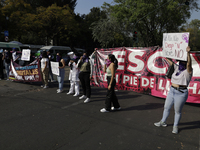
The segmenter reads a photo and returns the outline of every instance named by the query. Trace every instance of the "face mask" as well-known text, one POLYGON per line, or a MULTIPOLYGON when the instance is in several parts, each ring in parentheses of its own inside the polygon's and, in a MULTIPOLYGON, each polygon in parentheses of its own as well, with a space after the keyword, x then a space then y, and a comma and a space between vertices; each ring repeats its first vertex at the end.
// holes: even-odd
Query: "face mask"
POLYGON ((82 60, 83 58, 83 63, 88 62, 88 59, 86 55, 83 55, 82 60))
POLYGON ((177 77, 182 71, 184 71, 186 68, 186 64, 180 61, 179 64, 178 68, 179 66, 178 71, 176 74, 177 77))
POLYGON ((108 59, 107 58, 105 63, 107 67, 111 64, 111 61, 108 59))
POLYGON ((61 58, 58 54, 56 57, 56 61, 59 62, 60 62, 61 58))
POLYGON ((86 55, 82 55, 84 56, 81 58, 86 59, 86 55))

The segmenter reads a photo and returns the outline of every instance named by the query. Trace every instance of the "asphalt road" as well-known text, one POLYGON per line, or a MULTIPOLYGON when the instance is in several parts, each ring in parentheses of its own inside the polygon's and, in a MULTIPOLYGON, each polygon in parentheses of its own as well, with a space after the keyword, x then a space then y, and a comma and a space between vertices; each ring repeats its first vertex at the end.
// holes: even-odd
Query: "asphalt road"
POLYGON ((39 82, 34 84, 14 82, 2 80, 0 82, 0 150, 200 150, 200 104, 186 104, 183 109, 183 113, 179 128, 179 134, 176 135, 172 134, 172 130, 174 114, 173 107, 167 121, 168 125, 166 128, 156 127, 153 124, 161 119, 164 103, 164 99, 159 98, 130 91, 117 91, 117 96, 122 109, 121 111, 105 113, 101 113, 100 109, 104 107, 106 89, 94 87, 92 87, 92 95, 90 103, 84 104, 83 101, 71 95, 66 95, 69 89, 68 72, 68 68, 66 68, 66 78, 64 86, 64 92, 59 94, 55 93, 58 86, 57 82, 51 84, 49 89, 42 89, 39 82))

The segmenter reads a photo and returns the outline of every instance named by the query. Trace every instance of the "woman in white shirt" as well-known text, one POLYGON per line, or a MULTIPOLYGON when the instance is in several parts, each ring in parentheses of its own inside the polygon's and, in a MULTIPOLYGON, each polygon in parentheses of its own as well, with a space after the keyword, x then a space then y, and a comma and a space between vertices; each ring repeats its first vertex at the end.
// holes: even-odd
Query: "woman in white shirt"
POLYGON ((181 118, 181 115, 182 109, 188 97, 188 90, 187 88, 192 77, 193 70, 192 67, 191 59, 190 54, 190 47, 188 47, 186 48, 187 54, 187 61, 179 61, 179 65, 173 63, 171 60, 167 59, 170 65, 174 65, 174 67, 175 69, 173 74, 172 75, 171 82, 172 84, 169 92, 166 99, 164 107, 163 116, 160 122, 154 123, 155 126, 160 127, 165 127, 168 125, 165 123, 169 115, 172 105, 174 104, 175 115, 174 119, 174 123, 172 133, 177 134, 178 132, 178 124, 181 118))
POLYGON ((69 81, 70 79, 70 88, 68 93, 67 94, 67 95, 72 94, 74 93, 74 89, 75 89, 75 94, 72 96, 78 96, 79 94, 79 77, 78 79, 79 73, 79 69, 77 65, 76 60, 74 57, 73 59, 71 59, 68 65, 70 66, 69 81))
POLYGON ((49 62, 48 58, 47 53, 46 51, 43 51, 42 56, 41 63, 41 67, 42 79, 43 85, 41 85, 41 87, 46 88, 48 88, 48 81, 49 67, 49 62))

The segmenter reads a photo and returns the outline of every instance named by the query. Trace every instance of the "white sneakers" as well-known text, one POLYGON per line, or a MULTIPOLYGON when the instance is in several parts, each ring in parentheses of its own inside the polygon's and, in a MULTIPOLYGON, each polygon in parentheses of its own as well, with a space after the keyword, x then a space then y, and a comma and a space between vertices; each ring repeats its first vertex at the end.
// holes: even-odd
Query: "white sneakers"
MULTIPOLYGON (((111 110, 116 111, 121 110, 121 107, 117 108, 113 107, 111 107, 111 110)), ((111 112, 109 111, 104 108, 103 108, 99 111, 104 113, 107 112, 111 112)))
POLYGON ((40 86, 45 89, 49 87, 50 86, 42 85, 40 86))
POLYGON ((121 107, 117 108, 113 107, 111 107, 111 110, 115 111, 120 110, 121 110, 121 107))
POLYGON ((109 111, 104 108, 103 107, 100 111, 100 112, 104 113, 107 112, 111 112, 109 111))
POLYGON ((155 126, 160 127, 166 127, 167 125, 167 124, 161 121, 154 123, 155 126))
POLYGON ((57 93, 62 93, 64 91, 59 89, 58 88, 57 93))
POLYGON ((80 98, 79 96, 79 99, 83 99, 88 98, 84 95, 83 94, 80 98))
POLYGON ((90 102, 90 98, 88 98, 83 102, 86 103, 90 102))
POLYGON ((74 94, 72 92, 68 92, 67 95, 74 94))
POLYGON ((72 96, 76 97, 80 95, 79 94, 75 94, 72 96))
POLYGON ((172 134, 173 133, 174 134, 178 134, 178 127, 177 126, 173 126, 172 134))

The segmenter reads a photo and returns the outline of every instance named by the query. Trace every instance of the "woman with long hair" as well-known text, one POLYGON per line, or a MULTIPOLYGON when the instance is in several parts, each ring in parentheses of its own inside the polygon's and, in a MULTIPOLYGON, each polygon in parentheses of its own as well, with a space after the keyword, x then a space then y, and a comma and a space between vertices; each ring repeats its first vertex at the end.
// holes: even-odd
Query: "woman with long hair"
POLYGON ((62 60, 62 54, 59 52, 58 54, 57 52, 56 61, 59 62, 59 76, 58 74, 57 78, 59 85, 59 89, 57 89, 57 93, 59 93, 63 92, 63 86, 64 82, 65 72, 64 67, 65 69, 65 62, 63 58, 62 60))
POLYGON ((169 59, 167 59, 170 65, 174 65, 174 73, 172 74, 170 91, 169 92, 165 101, 164 109, 162 119, 158 122, 154 123, 155 126, 160 127, 165 127, 167 126, 166 121, 169 115, 172 105, 174 105, 174 108, 175 112, 173 128, 172 133, 177 134, 178 132, 178 125, 181 118, 181 115, 182 109, 188 97, 188 90, 187 88, 189 84, 192 77, 193 72, 191 59, 190 54, 190 47, 188 47, 186 48, 187 54, 187 61, 179 61, 179 63, 178 65, 173 63, 174 62, 169 59))
POLYGON ((41 67, 42 77, 42 81, 43 85, 41 85, 41 87, 46 88, 48 88, 48 81, 49 67, 49 62, 47 54, 47 52, 45 51, 42 52, 41 67))
POLYGON ((108 73, 107 74, 107 78, 108 88, 106 98, 105 104, 105 108, 103 108, 99 111, 102 112, 109 112, 111 110, 120 110, 121 108, 118 102, 118 101, 115 91, 116 80, 115 79, 115 74, 118 67, 118 62, 114 55, 113 54, 109 54, 104 66, 104 72, 108 73), (113 107, 111 107, 111 102, 113 105, 113 107))

